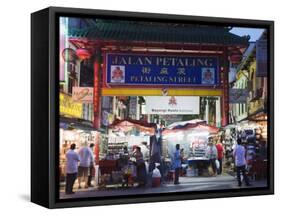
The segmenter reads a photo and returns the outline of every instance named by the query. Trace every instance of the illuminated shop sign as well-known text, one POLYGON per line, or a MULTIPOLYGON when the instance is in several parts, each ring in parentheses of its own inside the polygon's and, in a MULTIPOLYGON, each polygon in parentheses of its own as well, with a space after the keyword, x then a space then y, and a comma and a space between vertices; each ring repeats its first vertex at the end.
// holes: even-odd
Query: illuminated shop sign
POLYGON ((178 115, 193 114, 199 114, 199 103, 200 97, 194 96, 146 96, 145 99, 146 101, 145 110, 147 114, 171 115, 174 114, 178 115))
POLYGON ((217 57, 206 57, 184 56, 161 55, 143 54, 132 54, 106 53, 106 81, 108 85, 149 85, 153 84, 160 85, 178 86, 182 85, 186 86, 190 85, 203 86, 211 86, 219 84, 218 69, 219 62, 217 57))
POLYGON ((62 93, 60 93, 60 115, 64 115, 78 118, 82 118, 83 108, 83 107, 82 103, 73 102, 72 97, 62 93))
POLYGON ((72 96, 73 101, 83 103, 93 103, 93 88, 91 87, 73 87, 72 96))

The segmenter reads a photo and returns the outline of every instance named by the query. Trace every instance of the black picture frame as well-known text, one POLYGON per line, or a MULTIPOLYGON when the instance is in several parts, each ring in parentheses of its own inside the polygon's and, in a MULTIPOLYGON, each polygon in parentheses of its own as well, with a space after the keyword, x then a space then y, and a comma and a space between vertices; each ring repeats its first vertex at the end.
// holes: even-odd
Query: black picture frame
POLYGON ((31 15, 31 201, 48 208, 58 208, 87 206, 121 204, 152 202, 199 199, 263 195, 274 194, 274 21, 239 19, 179 15, 177 15, 131 12, 98 10, 54 7, 50 7, 36 12, 31 15), (59 138, 59 110, 58 105, 59 97, 58 69, 58 30, 59 26, 58 19, 59 16, 80 17, 104 17, 114 19, 147 20, 155 21, 184 22, 209 25, 213 24, 218 25, 224 25, 244 27, 260 27, 268 30, 268 54, 269 58, 268 67, 269 74, 268 75, 268 140, 269 144, 268 149, 268 187, 264 188, 257 188, 226 190, 174 193, 132 196, 93 198, 62 200, 58 199, 58 149, 56 144, 59 138))

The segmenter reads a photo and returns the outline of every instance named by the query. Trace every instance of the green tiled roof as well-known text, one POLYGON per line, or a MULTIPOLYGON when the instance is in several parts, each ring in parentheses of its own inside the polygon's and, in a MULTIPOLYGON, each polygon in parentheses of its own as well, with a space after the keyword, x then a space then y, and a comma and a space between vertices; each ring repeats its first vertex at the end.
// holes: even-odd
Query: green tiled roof
POLYGON ((249 36, 245 36, 241 37, 229 32, 230 28, 223 27, 203 26, 196 25, 170 24, 154 23, 130 21, 114 21, 97 20, 90 22, 92 24, 88 27, 83 29, 70 29, 70 37, 78 37, 87 38, 93 40, 106 40, 129 41, 155 42, 178 43, 190 43, 211 44, 234 45, 248 45, 249 36))

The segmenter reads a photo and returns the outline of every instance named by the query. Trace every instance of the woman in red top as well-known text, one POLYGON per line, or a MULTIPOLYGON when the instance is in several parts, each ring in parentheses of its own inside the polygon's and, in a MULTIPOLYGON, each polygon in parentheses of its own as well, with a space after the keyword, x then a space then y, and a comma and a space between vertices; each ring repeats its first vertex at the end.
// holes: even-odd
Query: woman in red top
POLYGON ((224 152, 223 146, 221 142, 220 138, 218 138, 216 146, 217 150, 217 155, 218 155, 217 159, 218 159, 219 163, 220 167, 219 165, 218 175, 222 174, 222 163, 224 152))

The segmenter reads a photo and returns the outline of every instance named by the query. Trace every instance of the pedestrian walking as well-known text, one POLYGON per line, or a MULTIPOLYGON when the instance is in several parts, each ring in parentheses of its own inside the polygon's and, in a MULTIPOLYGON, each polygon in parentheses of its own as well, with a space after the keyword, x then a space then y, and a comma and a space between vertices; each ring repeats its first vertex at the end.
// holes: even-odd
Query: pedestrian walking
POLYGON ((80 163, 78 169, 78 188, 81 189, 81 184, 83 180, 85 182, 84 187, 84 188, 88 188, 88 181, 89 169, 91 164, 94 160, 94 158, 92 150, 86 145, 84 146, 83 146, 79 149, 80 163))
POLYGON ((80 160, 78 153, 75 152, 76 144, 74 143, 72 144, 71 144, 70 148, 66 153, 66 182, 65 193, 68 194, 73 194, 73 186, 75 181, 77 177, 78 167, 78 163, 80 160))
POLYGON ((217 149, 214 145, 213 143, 213 139, 211 138, 209 138, 208 141, 208 146, 206 150, 206 156, 209 160, 209 162, 211 166, 213 171, 213 175, 216 176, 217 174, 217 169, 216 162, 218 154, 217 153, 217 149))
POLYGON ((248 187, 249 186, 250 186, 249 180, 246 174, 246 152, 245 148, 242 144, 242 142, 240 138, 237 139, 237 144, 234 150, 233 154, 235 161, 236 170, 237 174, 238 185, 239 187, 242 185, 241 176, 241 172, 243 176, 243 179, 248 187))
MULTIPOLYGON (((92 160, 90 162, 89 172, 88 181, 88 187, 93 187, 92 182, 91 184, 93 175, 95 161, 94 158, 95 157, 91 157, 92 160)), ((89 146, 90 149, 93 154, 93 152, 94 145, 92 142, 89 146)))
POLYGON ((218 175, 221 175, 222 173, 222 163, 224 155, 224 148, 220 139, 221 138, 219 138, 216 145, 217 153, 217 159, 219 163, 218 175))
POLYGON ((181 167, 181 159, 180 148, 180 144, 176 144, 176 151, 174 152, 173 165, 173 166, 175 170, 174 184, 176 185, 179 184, 179 175, 181 167))

